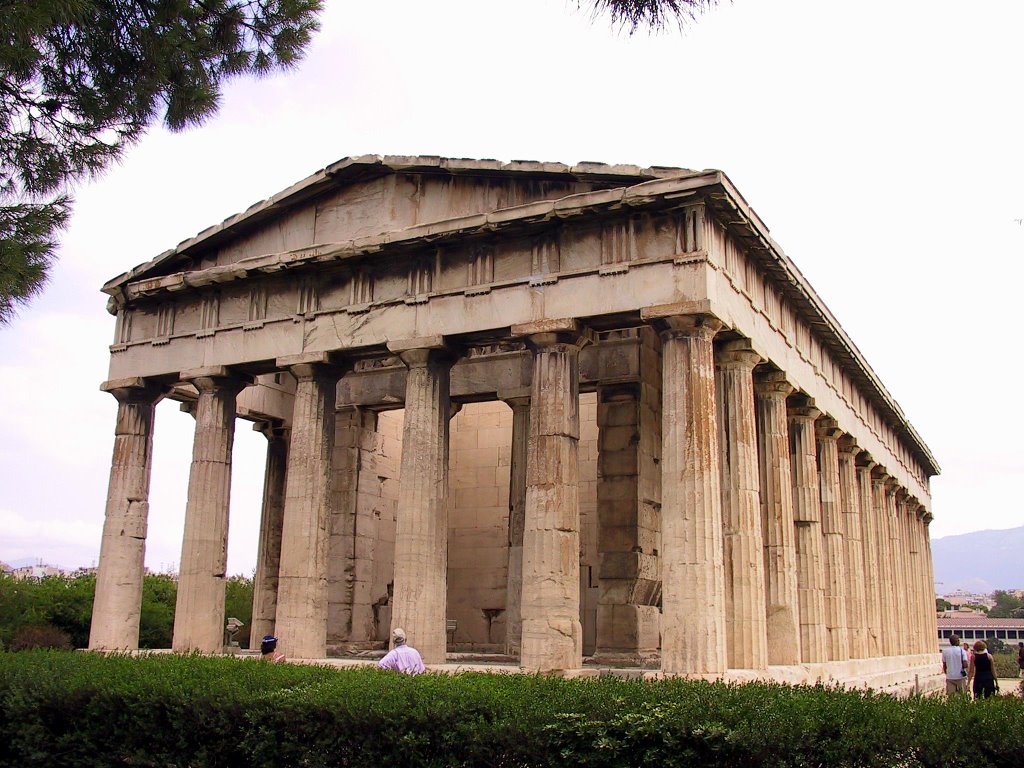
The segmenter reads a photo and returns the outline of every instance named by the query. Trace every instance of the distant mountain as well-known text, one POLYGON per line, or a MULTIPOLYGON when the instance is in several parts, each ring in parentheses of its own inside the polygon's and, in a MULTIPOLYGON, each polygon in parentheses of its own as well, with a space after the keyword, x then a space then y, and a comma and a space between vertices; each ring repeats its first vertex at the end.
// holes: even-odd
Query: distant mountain
POLYGON ((980 593, 988 593, 998 589, 1024 589, 1024 526, 1005 530, 988 530, 943 537, 931 542, 936 589, 940 595, 959 589, 980 593))

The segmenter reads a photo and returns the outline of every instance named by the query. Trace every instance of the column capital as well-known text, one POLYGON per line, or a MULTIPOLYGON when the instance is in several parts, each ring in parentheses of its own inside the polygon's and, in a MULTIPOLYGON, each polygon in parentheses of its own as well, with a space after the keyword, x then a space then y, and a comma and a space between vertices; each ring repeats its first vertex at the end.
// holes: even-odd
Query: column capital
POLYGON ((787 405, 789 419, 816 421, 823 413, 816 407, 814 399, 801 393, 799 393, 791 397, 787 405))
POLYGON ((838 422, 834 418, 827 416, 822 416, 816 420, 816 438, 819 440, 829 440, 838 441, 844 434, 843 430, 839 428, 838 422))
POLYGON ((276 359, 275 364, 279 369, 287 370, 297 381, 307 381, 315 379, 339 378, 349 371, 352 364, 336 352, 311 352, 294 355, 284 356, 276 359))
POLYGON ((784 398, 787 397, 794 392, 794 387, 788 381, 784 372, 780 371, 768 371, 754 377, 754 388, 756 394, 764 396, 771 395, 784 398))
POLYGON ((641 311, 641 317, 649 321, 658 333, 663 341, 672 339, 689 338, 696 338, 710 342, 719 331, 724 327, 724 323, 712 314, 705 313, 695 314, 672 314, 660 315, 655 312, 658 308, 650 308, 651 312, 641 311))
POLYGON ((747 369, 752 371, 754 367, 763 361, 762 357, 754 350, 749 339, 738 339, 724 343, 717 351, 716 356, 716 366, 723 369, 747 369))
POLYGON ((511 329, 511 336, 523 338, 532 351, 563 345, 575 346, 581 348, 596 341, 594 332, 575 318, 542 320, 513 325, 511 329))
POLYGON ((850 459, 855 461, 861 450, 853 436, 845 432, 839 439, 839 449, 840 455, 848 455, 850 459))
POLYGON ((531 393, 529 388, 509 390, 499 390, 496 397, 514 410, 520 407, 529 407, 531 399, 531 393))
POLYGON ((278 440, 287 440, 290 434, 291 430, 290 426, 286 426, 278 420, 274 419, 254 422, 252 429, 264 435, 269 441, 278 440))
POLYGON ((224 366, 210 366, 182 371, 179 374, 179 380, 193 385, 199 392, 230 391, 239 392, 247 386, 251 385, 255 380, 253 376, 241 373, 224 366))
POLYGON ((165 396, 169 388, 153 380, 140 377, 108 380, 100 384, 100 391, 111 393, 119 403, 140 404, 156 404, 165 396))

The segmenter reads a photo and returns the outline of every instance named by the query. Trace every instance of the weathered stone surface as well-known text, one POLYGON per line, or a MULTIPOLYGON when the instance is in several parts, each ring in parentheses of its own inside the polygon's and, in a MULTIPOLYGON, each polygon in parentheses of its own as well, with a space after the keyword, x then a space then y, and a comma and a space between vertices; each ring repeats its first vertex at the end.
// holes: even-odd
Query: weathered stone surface
POLYGON ((199 394, 194 413, 196 424, 186 512, 182 556, 179 573, 172 648, 179 652, 199 651, 206 653, 220 652, 224 644, 224 609, 232 452, 237 394, 247 383, 243 380, 226 376, 223 370, 199 370, 189 379, 199 394))
POLYGON ((800 617, 801 662, 814 663, 827 661, 826 632, 824 612, 824 572, 820 501, 815 436, 815 422, 821 412, 804 398, 797 397, 789 412, 789 427, 791 446, 791 465, 794 501, 795 536, 800 617))
POLYGON ((522 626, 521 606, 523 583, 523 542, 526 510, 527 472, 530 425, 530 402, 528 397, 519 397, 505 400, 512 410, 513 417, 509 488, 507 576, 506 599, 506 654, 519 655, 521 646, 522 626))
POLYGON ((138 648, 146 532, 148 523, 148 502, 151 468, 154 409, 164 391, 160 386, 138 379, 104 386, 119 402, 104 524, 89 640, 89 649, 113 650, 118 649, 133 650, 138 648))
POLYGON ((849 438, 841 438, 839 446, 839 478, 845 552, 845 568, 847 580, 846 599, 847 621, 849 629, 849 646, 851 659, 869 657, 866 596, 866 577, 862 531, 860 489, 857 478, 856 459, 859 448, 849 438))
POLYGON ((283 525, 289 430, 264 423, 261 430, 267 438, 267 452, 264 479, 263 503, 261 512, 256 572, 254 577, 252 621, 250 627, 250 642, 254 643, 268 634, 274 634, 275 627, 283 525))
POLYGON ((719 353, 717 362, 719 439, 721 448, 723 533, 725 578, 727 656, 729 668, 764 669, 768 664, 764 547, 761 526, 760 476, 753 387, 753 368, 762 361, 745 340, 728 342, 719 353))
POLYGON ((401 479, 395 545, 395 581, 391 628, 404 627, 410 644, 420 651, 425 663, 443 663, 446 657, 446 618, 448 542, 447 515, 449 429, 451 409, 449 383, 452 356, 445 348, 407 348, 399 355, 408 367, 403 434, 401 479))
POLYGON ((665 673, 720 676, 726 668, 725 597, 718 435, 716 426, 715 381, 712 340, 722 323, 706 316, 667 317, 661 335, 663 346, 662 554, 663 607, 662 628, 662 668, 665 673))
POLYGON ((342 370, 329 362, 293 363, 289 369, 297 382, 294 404, 287 473, 276 623, 280 651, 291 658, 321 658, 326 655, 328 530, 330 511, 336 387, 342 370))
POLYGON ((883 652, 882 645, 883 619, 882 611, 883 589, 884 585, 880 577, 880 559, 878 517, 875 505, 874 483, 871 475, 876 464, 867 457, 857 468, 861 507, 862 534, 864 551, 865 583, 868 657, 881 656, 883 652))
POLYGON ((843 528, 838 440, 842 433, 834 419, 823 418, 818 422, 816 436, 817 440, 822 527, 824 549, 823 553, 826 644, 828 659, 832 661, 844 661, 850 657, 846 605, 847 574, 845 564, 845 546, 843 528))
POLYGON ((791 665, 800 663, 800 636, 794 517, 788 421, 786 399, 794 390, 780 372, 761 375, 756 381, 755 394, 759 456, 761 515, 764 547, 765 570, 768 664, 773 665, 791 665))
POLYGON ((525 517, 523 543, 522 626, 520 663, 525 669, 543 671, 578 668, 582 665, 582 628, 580 620, 579 577, 579 500, 578 489, 579 393, 578 354, 585 337, 572 331, 536 334, 529 339, 534 356, 527 469, 525 517))

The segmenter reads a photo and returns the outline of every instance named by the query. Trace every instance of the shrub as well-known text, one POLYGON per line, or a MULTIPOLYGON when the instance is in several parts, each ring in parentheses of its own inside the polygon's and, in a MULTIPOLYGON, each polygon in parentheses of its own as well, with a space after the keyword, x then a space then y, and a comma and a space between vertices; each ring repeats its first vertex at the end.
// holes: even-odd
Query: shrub
POLYGON ((24 626, 15 631, 10 644, 10 651, 20 651, 34 649, 59 649, 68 650, 73 648, 70 635, 62 630, 49 624, 24 626))
POLYGON ((983 701, 912 698, 904 700, 870 692, 760 684, 740 685, 679 680, 653 682, 478 674, 403 676, 370 668, 350 670, 265 663, 244 659, 162 655, 131 657, 47 651, 0 655, 0 765, 265 766, 480 766, 687 766, 918 766, 1015 766, 1024 752, 1024 701, 1006 696, 983 701))
POLYGON ((1018 676, 1019 668, 1017 660, 1017 656, 1014 651, 1013 653, 996 653, 992 654, 995 667, 996 676, 1000 678, 1015 678, 1018 676))

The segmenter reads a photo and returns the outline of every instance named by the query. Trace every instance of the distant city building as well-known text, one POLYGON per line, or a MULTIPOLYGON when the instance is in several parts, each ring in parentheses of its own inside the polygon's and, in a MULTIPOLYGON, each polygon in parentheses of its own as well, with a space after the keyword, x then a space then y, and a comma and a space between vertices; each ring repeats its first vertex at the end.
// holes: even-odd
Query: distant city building
POLYGON ((37 564, 25 566, 13 569, 12 574, 15 579, 40 579, 49 576, 61 575, 64 572, 58 567, 44 564, 41 562, 37 564))
POLYGON ((937 620, 939 641, 947 640, 951 635, 955 634, 965 641, 986 640, 995 638, 1014 643, 1024 640, 1024 619, 990 618, 980 613, 966 612, 958 615, 940 616, 937 620))
POLYGON ((957 610, 966 605, 982 605, 988 608, 994 607, 995 603, 992 594, 988 594, 969 592, 966 590, 957 590, 946 595, 940 597, 952 606, 953 610, 957 610))

